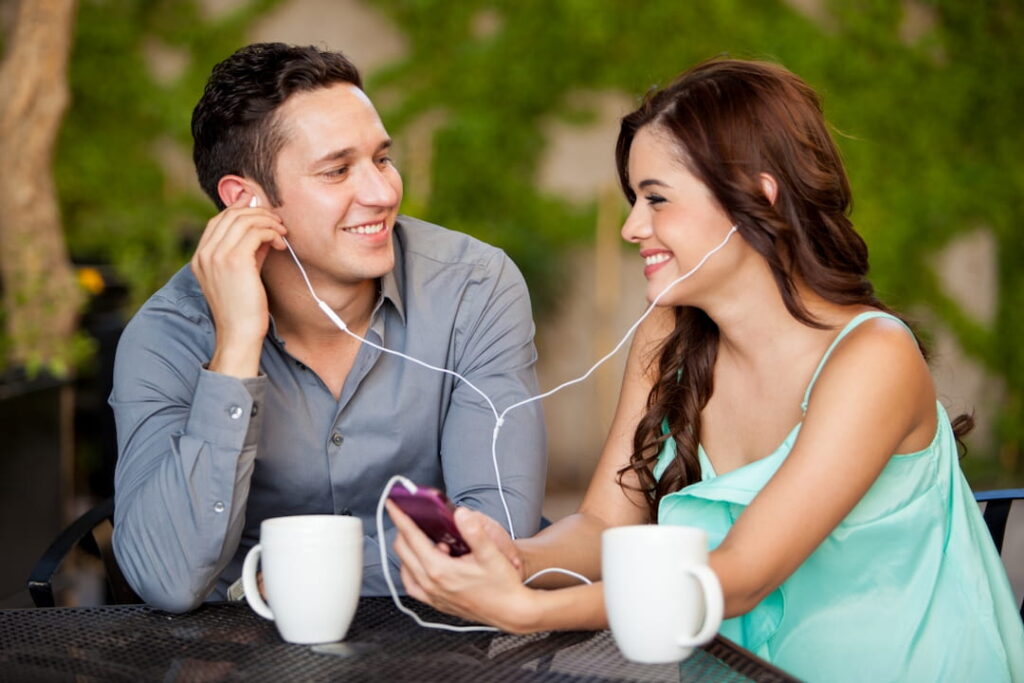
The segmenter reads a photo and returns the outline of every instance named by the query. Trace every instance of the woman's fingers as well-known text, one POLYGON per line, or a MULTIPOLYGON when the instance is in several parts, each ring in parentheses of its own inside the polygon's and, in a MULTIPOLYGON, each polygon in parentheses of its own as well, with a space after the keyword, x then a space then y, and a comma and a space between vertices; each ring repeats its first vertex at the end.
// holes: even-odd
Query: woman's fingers
POLYGON ((475 517, 479 520, 484 530, 490 539, 519 572, 522 571, 524 563, 520 550, 511 537, 508 531, 495 520, 489 516, 479 513, 475 513, 475 517))
POLYGON ((393 546, 403 565, 403 569, 407 568, 417 583, 425 590, 431 592, 437 589, 434 579, 440 573, 430 565, 441 559, 450 559, 437 549, 433 542, 421 531, 414 521, 405 514, 391 501, 386 501, 386 506, 398 531, 393 546))
POLYGON ((487 518, 482 513, 459 507, 455 513, 455 522, 461 534, 471 549, 473 554, 479 563, 484 565, 503 564, 512 564, 491 537, 485 527, 487 518))
POLYGON ((430 594, 426 592, 409 569, 403 562, 400 572, 401 579, 408 595, 413 598, 428 605, 434 606, 430 594))
POLYGON ((430 542, 420 529, 417 524, 394 503, 388 499, 385 503, 386 508, 393 522, 400 533, 410 539, 423 540, 428 543, 430 542))
POLYGON ((402 570, 412 575, 418 585, 429 583, 429 575, 424 569, 420 558, 415 551, 412 550, 406 538, 402 532, 398 533, 392 546, 402 563, 402 570))

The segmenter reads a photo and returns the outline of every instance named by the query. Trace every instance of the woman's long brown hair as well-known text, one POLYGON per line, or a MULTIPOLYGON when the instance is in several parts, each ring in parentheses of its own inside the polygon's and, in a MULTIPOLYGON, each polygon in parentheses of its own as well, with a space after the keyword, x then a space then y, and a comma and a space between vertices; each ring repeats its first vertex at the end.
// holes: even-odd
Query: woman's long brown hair
MULTIPOLYGON (((828 131, 819 98, 810 86, 781 66, 765 62, 715 58, 695 66, 666 87, 649 94, 637 110, 623 118, 615 154, 621 186, 631 204, 637 201, 628 177, 628 158, 637 131, 651 125, 676 142, 678 159, 705 184, 738 228, 739 235, 767 261, 788 312, 807 326, 824 329, 801 302, 794 282, 799 279, 822 298, 843 305, 864 305, 892 313, 876 296, 868 277, 868 250, 849 218, 852 196, 840 155, 828 131), (762 192, 761 173, 770 174, 778 184, 774 204, 762 192)), ((720 334, 716 325, 701 309, 683 306, 675 309, 675 328, 661 346, 655 383, 647 399, 647 409, 636 429, 630 463, 619 472, 619 484, 643 492, 653 520, 662 497, 701 479, 698 452, 702 412, 713 392, 713 372, 720 334), (676 456, 658 479, 652 474, 660 452, 669 437, 676 441, 676 456), (636 487, 624 480, 631 472, 638 480, 636 487)), ((952 422, 958 439, 973 427, 972 417, 963 414, 952 422)))

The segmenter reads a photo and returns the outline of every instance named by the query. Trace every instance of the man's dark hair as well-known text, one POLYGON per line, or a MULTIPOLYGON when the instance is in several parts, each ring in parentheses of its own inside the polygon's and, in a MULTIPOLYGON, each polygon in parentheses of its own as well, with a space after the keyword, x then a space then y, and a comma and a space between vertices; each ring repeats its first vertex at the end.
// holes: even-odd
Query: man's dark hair
POLYGON ((275 160, 287 137, 274 113, 293 93, 309 91, 339 83, 350 83, 362 89, 361 77, 356 67, 339 52, 324 51, 312 46, 294 46, 281 43, 256 43, 242 48, 215 66, 192 116, 193 156, 200 185, 219 208, 225 208, 216 188, 223 175, 234 174, 251 178, 260 184, 273 205, 280 205, 274 174, 275 160))

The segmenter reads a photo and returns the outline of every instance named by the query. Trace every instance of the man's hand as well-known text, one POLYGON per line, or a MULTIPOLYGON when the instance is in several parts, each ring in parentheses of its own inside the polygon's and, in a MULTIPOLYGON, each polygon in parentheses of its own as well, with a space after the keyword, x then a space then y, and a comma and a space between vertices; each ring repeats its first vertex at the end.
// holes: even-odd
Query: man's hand
POLYGON ((216 330, 216 347, 208 368, 213 371, 238 377, 253 377, 257 375, 262 344, 269 325, 268 300, 259 274, 269 249, 285 250, 286 246, 283 237, 287 232, 279 217, 267 209, 248 207, 252 196, 244 191, 235 202, 208 222, 191 262, 191 266, 211 310, 216 330))

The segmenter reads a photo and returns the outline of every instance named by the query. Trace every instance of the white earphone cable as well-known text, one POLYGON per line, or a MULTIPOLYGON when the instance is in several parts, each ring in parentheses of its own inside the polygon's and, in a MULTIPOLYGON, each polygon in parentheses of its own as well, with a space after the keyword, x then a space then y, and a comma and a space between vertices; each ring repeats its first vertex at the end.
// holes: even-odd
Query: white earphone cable
MULTIPOLYGON (((460 374, 446 368, 437 367, 397 351, 386 348, 364 338, 349 329, 347 325, 328 304, 318 297, 302 265, 287 239, 282 238, 292 258, 296 264, 313 299, 328 318, 342 331, 363 343, 382 352, 394 355, 434 371, 451 375, 462 381, 485 400, 495 418, 495 425, 492 435, 492 456, 498 493, 505 513, 511 539, 516 538, 509 507, 504 495, 497 455, 497 439, 505 417, 512 410, 547 397, 567 387, 584 381, 601 365, 617 353, 640 325, 650 314, 665 294, 676 285, 693 275, 713 255, 723 248, 737 230, 737 226, 733 225, 722 241, 715 247, 707 252, 695 266, 665 287, 655 298, 641 316, 628 330, 616 346, 598 361, 583 376, 567 381, 548 391, 512 404, 499 413, 489 396, 460 374)), ((402 604, 390 573, 390 564, 387 556, 383 522, 384 503, 395 483, 416 486, 403 477, 397 474, 389 480, 380 497, 376 513, 377 539, 382 570, 394 603, 399 610, 411 616, 420 626, 460 632, 473 631, 495 631, 499 630, 488 626, 456 626, 425 621, 417 614, 402 604)), ((548 568, 537 572, 525 580, 526 585, 545 573, 562 573, 573 577, 587 584, 592 583, 586 577, 570 570, 559 568, 548 568)), ((255 197, 250 206, 259 205, 255 197)))

